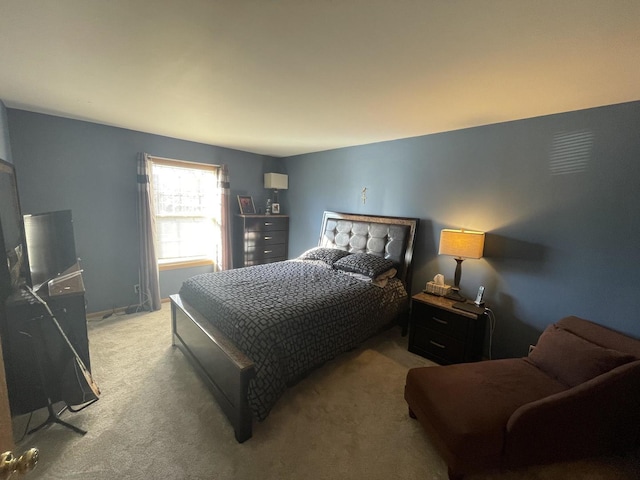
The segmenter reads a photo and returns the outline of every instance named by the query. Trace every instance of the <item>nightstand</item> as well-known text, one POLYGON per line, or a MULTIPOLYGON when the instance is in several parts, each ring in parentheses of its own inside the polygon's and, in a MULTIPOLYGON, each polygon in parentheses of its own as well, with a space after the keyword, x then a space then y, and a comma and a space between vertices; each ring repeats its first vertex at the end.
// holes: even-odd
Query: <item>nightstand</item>
POLYGON ((486 314, 476 314, 460 310, 453 307, 457 301, 425 293, 420 293, 412 296, 409 338, 409 351, 430 359, 440 364, 449 364, 476 361, 482 359, 486 324, 486 314))

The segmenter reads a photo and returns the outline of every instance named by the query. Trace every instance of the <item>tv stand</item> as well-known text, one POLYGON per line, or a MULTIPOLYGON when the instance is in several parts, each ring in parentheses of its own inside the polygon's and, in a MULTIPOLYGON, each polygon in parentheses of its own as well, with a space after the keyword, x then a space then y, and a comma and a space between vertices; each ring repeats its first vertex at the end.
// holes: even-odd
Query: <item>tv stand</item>
MULTIPOLYGON (((5 304, 7 338, 3 338, 4 357, 11 413, 15 416, 46 407, 56 416, 51 405, 62 400, 60 379, 73 354, 47 313, 45 307, 34 299, 27 291, 20 290, 12 294, 7 300, 5 304), (38 363, 38 356, 42 357, 42 372, 38 363), (34 348, 38 349, 34 355, 34 348)), ((70 341, 89 370, 90 363, 83 281, 80 273, 56 283, 49 288, 45 283, 38 293, 50 307, 70 341)))

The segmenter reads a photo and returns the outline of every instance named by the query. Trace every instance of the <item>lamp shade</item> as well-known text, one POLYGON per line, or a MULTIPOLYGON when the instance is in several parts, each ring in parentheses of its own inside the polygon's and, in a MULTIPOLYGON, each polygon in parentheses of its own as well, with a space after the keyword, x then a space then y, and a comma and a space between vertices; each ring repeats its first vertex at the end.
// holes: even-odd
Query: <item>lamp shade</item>
POLYGON ((443 229, 441 232, 439 250, 439 255, 448 255, 461 258, 471 258, 478 259, 483 256, 485 233, 475 231, 463 230, 443 229))
POLYGON ((284 174, 272 173, 264 173, 264 188, 268 189, 272 189, 281 190, 288 189, 288 175, 284 174))

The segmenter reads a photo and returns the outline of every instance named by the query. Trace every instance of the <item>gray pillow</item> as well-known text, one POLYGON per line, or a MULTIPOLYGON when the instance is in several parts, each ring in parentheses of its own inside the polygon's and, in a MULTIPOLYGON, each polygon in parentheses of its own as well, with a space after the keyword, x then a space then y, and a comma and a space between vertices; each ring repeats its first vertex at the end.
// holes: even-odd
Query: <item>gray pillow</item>
POLYGON ((379 275, 389 270, 394 267, 394 262, 388 259, 376 255, 365 253, 355 253, 342 258, 335 262, 333 266, 335 269, 362 274, 374 279, 379 275))
POLYGON ((347 251, 334 248, 320 247, 316 247, 308 250, 298 257, 299 260, 319 260, 324 262, 331 266, 333 266, 336 261, 351 254, 347 251))

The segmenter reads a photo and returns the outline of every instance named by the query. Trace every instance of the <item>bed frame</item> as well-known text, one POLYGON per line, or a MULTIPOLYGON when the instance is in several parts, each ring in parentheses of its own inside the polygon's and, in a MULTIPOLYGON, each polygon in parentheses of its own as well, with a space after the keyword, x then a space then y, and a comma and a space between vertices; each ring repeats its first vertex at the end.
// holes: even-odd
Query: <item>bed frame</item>
MULTIPOLYGON (((249 382, 255 375, 255 364, 243 353, 223 334, 205 319, 203 315, 185 302, 177 295, 171 295, 172 333, 172 344, 180 349, 205 382, 234 428, 236 440, 241 443, 251 437, 253 420, 247 397, 249 382)), ((419 219, 410 218, 360 215, 331 212, 324 212, 318 246, 331 246, 352 251, 372 251, 393 259, 400 265, 398 276, 405 284, 410 295, 411 266, 415 236, 419 219), (377 239, 371 240, 366 231, 385 229, 387 225, 389 234, 381 241, 377 239)))

